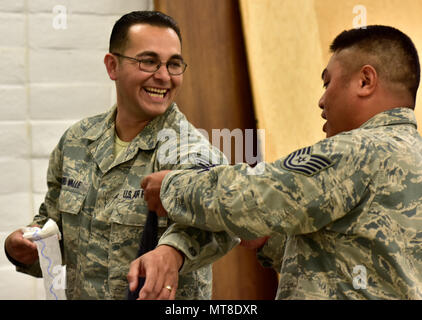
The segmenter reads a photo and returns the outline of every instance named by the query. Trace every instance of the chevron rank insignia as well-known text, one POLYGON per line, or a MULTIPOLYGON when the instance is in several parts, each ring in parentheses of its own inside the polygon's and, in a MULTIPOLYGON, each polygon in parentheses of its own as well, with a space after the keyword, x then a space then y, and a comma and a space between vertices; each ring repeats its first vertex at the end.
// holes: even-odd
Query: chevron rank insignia
POLYGON ((297 172, 303 174, 307 176, 312 176, 321 171, 333 165, 333 161, 321 155, 311 154, 311 147, 307 147, 296 151, 290 154, 282 163, 282 167, 287 170, 297 172))

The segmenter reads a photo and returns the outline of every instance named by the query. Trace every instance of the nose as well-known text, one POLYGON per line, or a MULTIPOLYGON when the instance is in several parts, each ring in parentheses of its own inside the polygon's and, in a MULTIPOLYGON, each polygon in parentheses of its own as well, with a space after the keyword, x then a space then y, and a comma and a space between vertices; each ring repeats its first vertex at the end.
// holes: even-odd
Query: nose
POLYGON ((325 95, 326 94, 322 95, 318 103, 319 108, 322 109, 324 108, 324 97, 325 95))
POLYGON ((161 65, 158 70, 154 73, 154 78, 159 79, 163 81, 170 81, 171 77, 169 73, 168 72, 167 68, 165 64, 161 64, 161 65))

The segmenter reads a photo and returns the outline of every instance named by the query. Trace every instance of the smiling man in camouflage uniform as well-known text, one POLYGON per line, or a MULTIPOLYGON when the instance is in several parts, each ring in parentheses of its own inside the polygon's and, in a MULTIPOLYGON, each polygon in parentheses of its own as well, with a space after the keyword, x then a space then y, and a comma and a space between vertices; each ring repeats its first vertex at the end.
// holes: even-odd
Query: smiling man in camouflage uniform
MULTIPOLYGON (((125 299, 128 283, 126 278, 130 264, 136 257, 148 210, 140 185, 142 178, 153 172, 165 169, 191 168, 213 159, 224 162, 224 156, 217 150, 189 123, 174 103, 174 99, 181 85, 186 67, 181 54, 181 38, 179 29, 172 18, 157 12, 133 12, 122 17, 114 26, 110 41, 110 50, 104 60, 110 78, 115 81, 117 93, 117 105, 108 112, 82 120, 67 130, 51 155, 48 172, 48 190, 45 200, 31 225, 43 225, 49 217, 56 221, 63 235, 62 246, 67 273, 67 286, 66 293, 68 299, 125 299), (166 130, 175 134, 172 141, 160 139, 160 133, 166 130), (160 156, 159 151, 161 147, 168 151, 160 156)), ((155 253, 170 252, 164 265, 174 266, 173 259, 179 264, 189 261, 199 268, 180 277, 178 283, 171 283, 173 289, 165 288, 169 283, 162 283, 160 298, 193 299, 211 299, 212 271, 210 263, 230 250, 238 242, 225 232, 212 233, 189 227, 175 226, 169 233, 168 240, 161 242, 155 253)), ((22 237, 22 232, 18 230, 10 235, 6 241, 6 251, 11 261, 15 263, 18 271, 40 276, 40 269, 35 245, 22 237)), ((163 233, 172 222, 166 218, 158 220, 159 234, 163 233)), ((166 274, 177 274, 179 269, 166 268, 166 274)))
POLYGON ((322 75, 325 91, 319 102, 327 138, 311 146, 300 149, 272 163, 266 163, 264 174, 252 176, 247 165, 219 166, 207 172, 196 172, 192 170, 154 173, 143 181, 150 208, 163 207, 174 221, 213 231, 227 231, 247 240, 270 239, 258 250, 265 266, 272 266, 280 272, 277 299, 422 299, 422 140, 417 131, 414 109, 420 77, 420 65, 416 49, 408 37, 394 28, 382 26, 369 26, 365 29, 354 29, 341 33, 331 45, 332 56, 322 75))

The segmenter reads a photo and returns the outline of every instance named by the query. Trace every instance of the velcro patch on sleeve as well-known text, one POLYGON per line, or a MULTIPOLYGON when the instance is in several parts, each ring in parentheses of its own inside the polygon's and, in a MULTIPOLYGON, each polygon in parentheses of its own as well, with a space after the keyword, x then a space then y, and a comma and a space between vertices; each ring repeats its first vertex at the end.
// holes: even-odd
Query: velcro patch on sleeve
POLYGON ((282 167, 287 170, 296 172, 302 174, 306 176, 312 176, 321 171, 324 170, 333 165, 333 161, 328 158, 324 156, 311 153, 311 147, 307 147, 296 151, 287 156, 282 163, 282 167))

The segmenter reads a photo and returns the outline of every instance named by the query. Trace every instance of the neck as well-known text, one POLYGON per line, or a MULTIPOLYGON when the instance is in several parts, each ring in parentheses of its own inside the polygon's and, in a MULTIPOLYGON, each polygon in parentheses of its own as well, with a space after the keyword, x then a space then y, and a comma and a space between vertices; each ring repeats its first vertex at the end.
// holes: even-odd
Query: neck
POLYGON ((360 111, 359 113, 360 117, 359 122, 360 120, 360 125, 362 124, 374 116, 385 111, 393 109, 399 107, 410 107, 414 105, 414 101, 409 97, 392 95, 386 92, 384 94, 378 95, 360 106, 360 111))
POLYGON ((117 107, 117 111, 115 125, 115 129, 118 136, 122 141, 128 142, 133 140, 146 126, 151 120, 143 120, 137 119, 124 112, 121 108, 117 107))
POLYGON ((407 90, 401 86, 385 85, 380 88, 381 92, 379 96, 379 104, 385 106, 386 110, 395 108, 400 107, 414 107, 415 103, 414 99, 408 90, 407 90))

